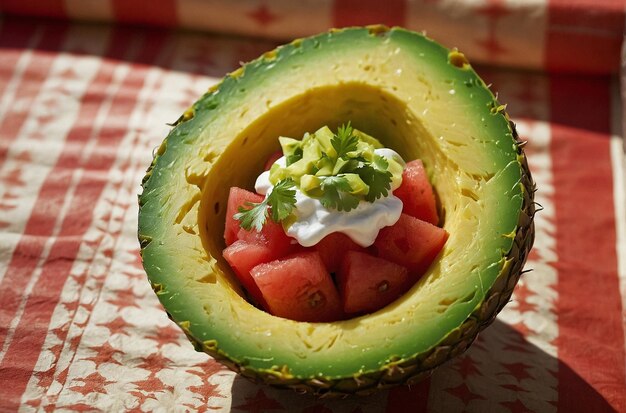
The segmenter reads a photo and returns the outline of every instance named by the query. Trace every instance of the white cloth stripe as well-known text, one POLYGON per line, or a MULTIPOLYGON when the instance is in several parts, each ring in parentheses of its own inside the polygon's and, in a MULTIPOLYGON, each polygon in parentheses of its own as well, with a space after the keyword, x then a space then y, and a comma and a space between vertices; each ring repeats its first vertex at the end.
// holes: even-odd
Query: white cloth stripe
MULTIPOLYGON (((43 269, 43 265, 48 257, 51 248, 60 232, 82 173, 83 169, 76 169, 73 174, 69 188, 65 195, 63 206, 59 214, 56 218, 54 228, 37 263, 37 267, 33 273, 23 294, 21 302, 8 330, 7 337, 3 347, 0 351, 0 362, 1 362, 12 341, 13 336, 22 316, 27 302, 32 290, 40 276, 43 269)), ((111 103, 115 95, 122 85, 123 80, 130 69, 128 64, 124 64, 116 67, 114 76, 110 85, 107 86, 106 98, 100 107, 98 113, 94 120, 94 127, 87 146, 84 152, 88 152, 94 143, 92 141, 96 139, 100 131, 104 127, 106 120, 106 115, 110 109, 111 103)))
MULTIPOLYGON (((60 53, 52 64, 49 74, 32 104, 21 131, 11 142, 7 159, 0 167, 1 174, 21 167, 21 178, 25 185, 19 188, 18 199, 14 202, 20 206, 10 211, 4 211, 3 220, 9 220, 11 226, 7 229, 14 234, 22 234, 28 222, 32 210, 36 207, 37 195, 50 172, 54 167, 64 147, 65 141, 77 121, 82 105, 81 101, 101 65, 101 60, 90 56, 78 56, 60 53), (27 165, 22 165, 13 158, 21 153, 28 153, 30 160, 27 165), (49 123, 42 126, 38 118, 43 115, 53 117, 49 123), (32 136, 40 132, 46 136, 41 142, 32 136), (69 71, 73 71, 77 76, 71 79, 63 78, 69 71)), ((109 30, 100 30, 97 35, 85 36, 81 28, 72 28, 69 32, 63 48, 67 49, 87 44, 94 53, 102 52, 108 37, 109 30)), ((0 255, 9 258, 0 260, 0 283, 4 277, 15 249, 22 237, 0 237, 0 255)), ((0 198, 4 193, 5 187, 0 189, 0 198)))

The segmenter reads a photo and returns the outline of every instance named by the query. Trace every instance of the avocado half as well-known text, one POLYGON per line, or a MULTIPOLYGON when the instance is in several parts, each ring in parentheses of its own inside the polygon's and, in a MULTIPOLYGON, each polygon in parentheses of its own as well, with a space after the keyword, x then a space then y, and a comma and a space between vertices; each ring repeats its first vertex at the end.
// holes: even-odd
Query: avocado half
POLYGON ((324 395, 363 394, 402 383, 412 384, 428 376, 434 368, 467 349, 478 334, 509 300, 534 239, 534 185, 515 129, 504 110, 461 53, 448 50, 427 37, 401 28, 371 27, 336 30, 283 45, 229 74, 183 114, 157 151, 143 182, 143 192, 139 197, 139 237, 144 266, 152 286, 172 320, 180 326, 199 352, 203 350, 235 371, 256 381, 324 395), (451 235, 435 264, 408 293, 381 310, 362 317, 330 323, 298 322, 269 315, 250 304, 222 255, 225 211, 230 186, 251 188, 267 157, 279 148, 278 136, 299 137, 324 125, 334 128, 348 121, 402 155, 405 160, 422 159, 437 193, 443 226, 451 235))

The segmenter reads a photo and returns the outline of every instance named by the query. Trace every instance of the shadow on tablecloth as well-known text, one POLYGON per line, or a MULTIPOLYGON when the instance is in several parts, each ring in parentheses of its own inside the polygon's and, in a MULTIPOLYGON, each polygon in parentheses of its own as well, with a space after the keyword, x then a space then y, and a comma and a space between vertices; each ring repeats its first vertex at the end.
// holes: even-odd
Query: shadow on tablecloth
POLYGON ((239 375, 235 377, 232 387, 232 411, 262 411, 275 410, 298 411, 304 413, 394 411, 394 391, 405 403, 405 411, 418 412, 422 411, 445 412, 464 411, 464 407, 469 411, 527 411, 543 412, 557 410, 557 392, 576 388, 580 396, 572 399, 580 403, 577 407, 585 406, 585 412, 611 412, 615 411, 606 400, 567 365, 526 339, 518 331, 497 319, 488 329, 484 331, 466 353, 438 368, 431 378, 411 388, 403 387, 389 391, 385 391, 366 397, 351 396, 345 399, 319 399, 310 395, 300 395, 290 390, 284 390, 256 384, 239 375), (534 387, 528 392, 523 380, 532 381, 534 387), (568 376, 568 382, 558 384, 557 376, 568 376), (512 352, 519 354, 515 359, 502 360, 512 352), (418 399, 429 393, 427 401, 418 399), (565 389, 557 389, 557 385, 563 385, 565 389), (428 406, 426 410, 422 410, 423 406, 428 406))

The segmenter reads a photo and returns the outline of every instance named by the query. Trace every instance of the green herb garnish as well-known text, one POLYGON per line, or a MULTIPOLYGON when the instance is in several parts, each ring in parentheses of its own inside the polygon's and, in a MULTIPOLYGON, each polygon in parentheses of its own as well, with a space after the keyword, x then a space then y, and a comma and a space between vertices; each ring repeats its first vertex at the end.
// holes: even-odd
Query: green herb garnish
POLYGON ((373 202, 380 197, 386 197, 390 188, 392 174, 387 170, 388 166, 388 161, 383 157, 375 154, 374 161, 370 164, 365 164, 356 169, 354 172, 358 174, 365 184, 369 185, 369 192, 365 195, 365 199, 369 202, 373 202))
POLYGON ((353 128, 351 126, 349 121, 347 125, 343 125, 339 127, 337 132, 331 140, 331 144, 337 153, 336 158, 339 159, 339 158, 343 159, 348 160, 348 153, 356 151, 359 142, 358 138, 354 134, 353 128))
POLYGON ((357 207, 360 200, 358 196, 351 194, 352 188, 350 184, 346 178, 341 176, 330 176, 322 178, 320 187, 324 194, 319 199, 324 207, 330 209, 335 209, 339 211, 349 211, 357 207))
POLYGON ((270 194, 260 203, 254 203, 248 202, 244 204, 250 208, 239 207, 238 212, 234 216, 235 219, 241 221, 240 226, 247 230, 254 228, 260 232, 269 214, 268 209, 271 211, 271 219, 276 222, 280 222, 290 215, 296 203, 295 190, 291 189, 295 186, 295 182, 291 178, 287 178, 277 183, 273 188, 270 194))
POLYGON ((285 137, 278 138, 286 158, 286 166, 274 165, 270 170, 270 180, 274 185, 272 192, 260 203, 246 203, 234 216, 243 228, 261 230, 268 217, 277 222, 283 221, 292 214, 296 202, 294 186, 308 196, 318 199, 325 208, 348 212, 357 207, 361 201, 373 202, 389 194, 393 176, 389 169, 397 171, 401 166, 394 160, 389 161, 384 157, 376 154, 374 149, 383 147, 376 139, 353 129, 350 122, 338 128, 335 134, 328 127, 324 127, 312 134, 306 133, 301 141, 285 137), (389 162, 395 163, 391 169, 389 162))

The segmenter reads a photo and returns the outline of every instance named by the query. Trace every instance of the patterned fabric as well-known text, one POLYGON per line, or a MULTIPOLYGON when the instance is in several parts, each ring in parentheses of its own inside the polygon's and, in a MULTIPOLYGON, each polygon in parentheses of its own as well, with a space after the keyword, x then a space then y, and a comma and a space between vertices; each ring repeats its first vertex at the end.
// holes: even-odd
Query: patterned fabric
POLYGON ((622 41, 625 17, 625 0, 334 0, 160 0, 157 8, 153 0, 4 0, 0 5, 0 12, 61 18, 119 22, 194 29, 284 40, 310 35, 335 27, 381 23, 406 27, 418 31, 422 31, 450 47, 457 47, 469 56, 471 61, 530 68, 595 73, 617 72, 619 65, 619 49, 622 41))
MULTIPOLYGON (((311 412, 525 412, 626 411, 625 347, 626 253, 626 206, 621 108, 616 77, 556 74, 477 67, 478 72, 507 105, 522 137, 529 141, 526 149, 537 186, 536 200, 544 209, 536 215, 537 240, 524 275, 510 303, 467 353, 438 369, 430 379, 414 387, 381 392, 370 397, 327 401, 251 383, 227 370, 203 353, 196 353, 179 329, 169 320, 148 285, 138 255, 136 194, 152 153, 169 130, 169 123, 224 74, 274 46, 274 42, 102 25, 60 23, 7 17, 0 21, 0 411, 156 411, 311 412)), ((63 1, 63 15, 94 17, 82 9, 116 11, 127 2, 63 1)), ((432 10, 443 10, 460 2, 428 1, 432 10)), ((164 11, 148 8, 143 18, 158 20, 164 11)), ((6 7, 27 8, 30 3, 5 1, 6 7)), ((50 0, 46 14, 57 14, 56 2, 50 0)), ((255 8, 256 2, 241 2, 242 11, 255 8)), ((179 7, 175 24, 184 21, 179 7)), ((401 8, 404 19, 414 15, 401 8)), ((324 29, 316 22, 307 29, 324 29)))

